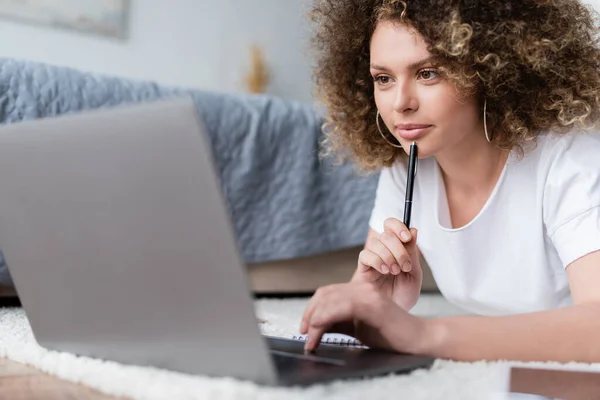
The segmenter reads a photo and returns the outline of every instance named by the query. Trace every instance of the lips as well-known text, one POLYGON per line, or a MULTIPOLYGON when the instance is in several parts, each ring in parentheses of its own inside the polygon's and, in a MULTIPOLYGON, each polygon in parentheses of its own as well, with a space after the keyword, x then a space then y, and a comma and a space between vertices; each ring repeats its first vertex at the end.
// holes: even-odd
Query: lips
POLYGON ((433 125, 419 124, 399 124, 395 126, 397 135, 407 140, 414 140, 422 136, 433 128, 433 125))

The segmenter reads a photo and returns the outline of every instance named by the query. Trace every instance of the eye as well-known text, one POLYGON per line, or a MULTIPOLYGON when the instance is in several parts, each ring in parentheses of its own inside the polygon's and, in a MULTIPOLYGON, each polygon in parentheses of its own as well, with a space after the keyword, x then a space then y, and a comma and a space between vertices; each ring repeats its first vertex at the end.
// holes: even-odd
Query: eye
POLYGON ((385 85, 389 83, 390 81, 390 77, 385 75, 378 75, 373 78, 375 82, 380 84, 385 85))
POLYGON ((439 75, 435 70, 428 69, 426 70, 420 70, 418 74, 421 79, 427 80, 431 80, 435 78, 439 75))

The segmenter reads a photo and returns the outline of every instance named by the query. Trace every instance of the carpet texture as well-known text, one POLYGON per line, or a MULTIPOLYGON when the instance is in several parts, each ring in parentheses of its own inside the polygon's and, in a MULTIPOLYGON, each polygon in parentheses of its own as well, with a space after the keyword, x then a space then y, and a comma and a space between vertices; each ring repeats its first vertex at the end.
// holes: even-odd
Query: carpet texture
MULTIPOLYGON (((422 399, 450 399, 473 400, 505 398, 498 391, 504 388, 507 383, 509 365, 542 366, 546 368, 563 368, 600 371, 600 364, 587 365, 581 364, 521 363, 488 362, 465 363, 437 360, 430 370, 419 370, 403 375, 394 375, 354 381, 340 381, 303 388, 270 388, 228 378, 210 378, 188 375, 152 368, 132 366, 45 350, 36 343, 23 310, 18 308, 0 308, 0 356, 30 365, 66 380, 84 384, 107 394, 135 399, 233 399, 375 399, 388 398, 417 400, 422 399)), ((297 333, 299 322, 306 303, 306 299, 262 299, 255 302, 257 316, 266 321, 260 325, 263 333, 276 336, 289 337, 297 333)), ((425 317, 456 315, 465 313, 445 302, 440 296, 424 295, 412 312, 425 317)))

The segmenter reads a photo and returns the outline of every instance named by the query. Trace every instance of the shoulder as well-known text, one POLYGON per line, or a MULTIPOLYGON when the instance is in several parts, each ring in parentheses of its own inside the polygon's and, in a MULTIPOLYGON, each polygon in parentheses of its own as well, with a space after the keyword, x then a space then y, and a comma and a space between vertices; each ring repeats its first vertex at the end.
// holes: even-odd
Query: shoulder
POLYGON ((566 221, 588 210, 600 206, 600 133, 596 131, 586 131, 564 135, 548 135, 539 143, 540 149, 539 176, 543 185, 544 211, 545 219, 549 224, 550 231, 566 221))
POLYGON ((564 134, 548 133, 540 136, 536 142, 529 142, 522 144, 524 154, 523 158, 518 156, 519 152, 513 151, 509 162, 516 167, 512 170, 517 174, 526 175, 531 179, 535 179, 537 185, 548 186, 561 186, 565 180, 570 180, 582 173, 596 174, 600 175, 600 132, 596 130, 564 134))
POLYGON ((547 187, 560 187, 564 188, 569 185, 592 184, 595 189, 600 189, 595 186, 596 182, 588 180, 593 177, 600 178, 600 131, 595 130, 578 132, 564 135, 550 134, 543 136, 539 143, 539 160, 538 167, 547 187), (583 178, 588 179, 587 183, 583 178))
POLYGON ((539 142, 541 154, 541 163, 551 168, 558 166, 562 168, 592 168, 596 165, 600 165, 600 133, 597 129, 566 134, 556 134, 550 133, 541 137, 539 142))
POLYGON ((546 230, 565 267, 577 259, 598 249, 600 241, 600 135, 598 131, 587 131, 585 132, 545 138, 540 165, 544 166, 543 183, 543 217, 546 230))

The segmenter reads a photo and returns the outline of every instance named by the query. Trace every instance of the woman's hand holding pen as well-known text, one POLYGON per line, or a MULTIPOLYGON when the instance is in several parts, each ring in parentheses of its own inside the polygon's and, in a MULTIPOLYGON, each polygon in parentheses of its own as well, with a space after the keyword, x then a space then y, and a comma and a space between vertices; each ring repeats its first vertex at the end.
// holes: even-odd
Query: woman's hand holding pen
POLYGON ((302 319, 300 331, 309 335, 305 349, 312 350, 317 347, 323 333, 330 331, 346 333, 357 338, 370 346, 389 348, 407 352, 419 352, 426 349, 434 334, 432 327, 423 320, 407 313, 416 303, 420 294, 423 276, 417 244, 417 229, 409 229, 413 202, 413 194, 418 162, 418 146, 413 142, 410 147, 404 213, 404 223, 394 218, 388 218, 384 223, 384 231, 380 234, 371 229, 364 248, 359 255, 358 265, 351 282, 319 288, 309 303, 302 319))
POLYGON ((388 218, 384 223, 384 231, 380 234, 372 230, 369 234, 365 247, 359 256, 357 271, 354 275, 353 280, 364 281, 372 283, 404 310, 409 311, 416 303, 420 294, 423 276, 417 244, 417 229, 409 229, 412 214, 414 186, 417 174, 418 158, 418 146, 414 141, 410 146, 405 197, 404 218, 402 222, 394 218, 388 218))
POLYGON ((373 283, 383 294, 389 297, 404 310, 409 311, 416 303, 420 294, 423 277, 418 250, 416 244, 418 231, 413 228, 409 230, 402 222, 394 218, 388 218, 384 224, 384 232, 377 236, 370 235, 364 248, 359 255, 358 265, 352 281, 373 283))

